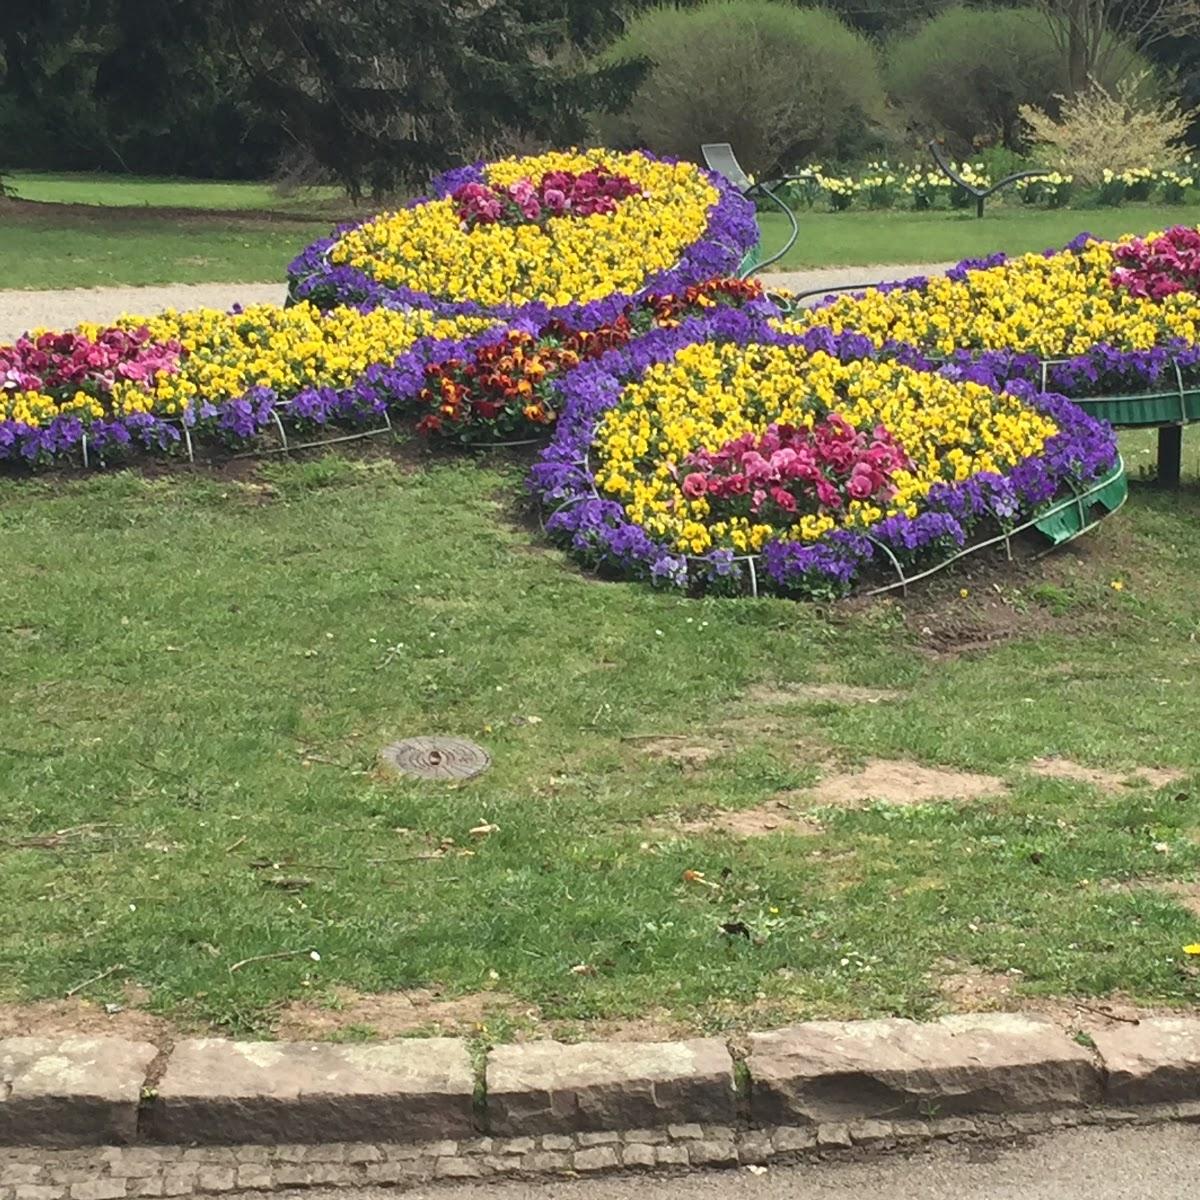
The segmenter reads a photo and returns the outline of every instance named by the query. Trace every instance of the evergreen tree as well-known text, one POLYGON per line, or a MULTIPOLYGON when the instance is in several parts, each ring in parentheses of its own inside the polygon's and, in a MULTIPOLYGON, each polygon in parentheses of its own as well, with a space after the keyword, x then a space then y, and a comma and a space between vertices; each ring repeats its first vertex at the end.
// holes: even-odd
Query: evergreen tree
POLYGON ((279 119, 288 135, 357 197, 366 189, 377 195, 427 176, 432 170, 475 154, 494 152, 522 141, 567 142, 583 136, 587 111, 616 103, 641 70, 638 63, 589 70, 582 64, 574 38, 600 37, 607 24, 596 11, 615 8, 580 0, 291 0, 221 0, 233 47, 245 71, 252 98, 279 119))

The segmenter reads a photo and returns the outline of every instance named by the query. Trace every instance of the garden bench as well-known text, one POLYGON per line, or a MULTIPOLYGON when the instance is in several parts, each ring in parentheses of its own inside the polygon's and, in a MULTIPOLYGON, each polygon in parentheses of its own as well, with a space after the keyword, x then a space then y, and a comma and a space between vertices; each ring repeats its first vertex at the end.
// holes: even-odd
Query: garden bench
POLYGON ((983 218, 986 200, 1006 187, 1022 179, 1044 177, 1050 172, 1037 170, 1028 170, 1012 174, 985 189, 977 187, 966 180, 945 157, 937 141, 929 141, 928 147, 939 170, 954 183, 976 200, 977 218, 983 218))
POLYGON ((790 206, 772 189, 801 176, 784 176, 764 182, 754 182, 740 165, 730 143, 704 143, 701 148, 707 167, 725 178, 747 199, 754 200, 760 195, 765 197, 784 214, 789 223, 789 236, 782 248, 768 258, 761 258, 761 248, 757 245, 745 257, 739 267, 739 277, 746 279, 781 260, 796 243, 799 233, 799 224, 790 206))

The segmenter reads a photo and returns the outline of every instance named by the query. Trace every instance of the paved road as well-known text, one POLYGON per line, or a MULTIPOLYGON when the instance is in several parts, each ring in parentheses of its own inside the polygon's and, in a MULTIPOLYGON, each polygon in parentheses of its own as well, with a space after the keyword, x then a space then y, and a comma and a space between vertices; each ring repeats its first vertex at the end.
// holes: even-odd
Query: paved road
MULTIPOLYGON (((858 1163, 812 1164, 789 1168, 772 1168, 760 1176, 746 1171, 696 1172, 673 1178, 649 1176, 559 1183, 439 1187, 403 1193, 407 1200, 1193 1200, 1200 1195, 1200 1126, 1172 1125, 1139 1129, 1095 1128, 1072 1131, 1006 1151, 972 1145, 942 1146, 914 1157, 882 1156, 858 1163)), ((307 1191, 295 1195, 304 1200, 394 1200, 395 1191, 307 1191)))
MULTIPOLYGON (((211 307, 225 309, 234 303, 282 302, 287 292, 283 283, 250 283, 246 284, 204 284, 31 291, 19 290, 0 290, 0 344, 12 341, 23 332, 34 327, 69 328, 83 321, 107 321, 125 313, 148 314, 171 308, 211 307)), ((764 275, 770 285, 796 291, 847 284, 865 283, 944 271, 950 264, 928 264, 840 268, 764 275)))

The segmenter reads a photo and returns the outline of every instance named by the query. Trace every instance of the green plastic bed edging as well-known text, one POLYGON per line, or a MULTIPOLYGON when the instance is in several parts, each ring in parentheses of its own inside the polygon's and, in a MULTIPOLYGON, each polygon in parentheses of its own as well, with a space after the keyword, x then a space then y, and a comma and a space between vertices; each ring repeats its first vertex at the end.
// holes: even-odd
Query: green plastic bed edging
POLYGON ((1058 503, 1043 517, 1035 521, 1035 527, 1057 547, 1079 536, 1122 507, 1128 496, 1128 481, 1124 461, 1119 459, 1117 464, 1109 474, 1094 482, 1084 491, 1077 493, 1073 503, 1058 503))
POLYGON ((754 244, 740 262, 737 273, 739 278, 747 278, 762 260, 761 241, 754 244))
POLYGON ((1200 388, 1165 392, 1072 399, 1074 404, 1090 415, 1106 421, 1116 427, 1150 427, 1175 424, 1189 424, 1200 420, 1200 388))

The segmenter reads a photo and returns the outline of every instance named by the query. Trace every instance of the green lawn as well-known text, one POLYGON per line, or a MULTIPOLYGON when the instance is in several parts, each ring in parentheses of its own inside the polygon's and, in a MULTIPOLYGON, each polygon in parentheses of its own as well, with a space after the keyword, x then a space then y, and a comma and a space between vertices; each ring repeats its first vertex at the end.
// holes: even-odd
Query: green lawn
MULTIPOLYGON (((204 282, 278 281, 297 251, 354 212, 332 189, 318 189, 280 198, 268 184, 192 181, 99 175, 39 175, 18 173, 14 178, 22 203, 0 203, 0 288, 52 288, 204 282)), ((994 205, 982 222, 964 213, 802 212, 799 243, 775 269, 949 261, 1002 249, 1021 253, 1063 244, 1085 229, 1103 236, 1146 231, 1181 222, 1200 223, 1200 206, 1131 205, 1120 209, 1045 211, 994 205)), ((762 219, 765 250, 777 248, 786 234, 783 217, 766 214, 762 219)))
MULTIPOLYGON (((1028 209, 1018 206, 993 206, 981 221, 972 214, 942 211, 930 213, 853 211, 844 213, 799 212, 800 236, 795 247, 773 270, 797 270, 826 266, 859 266, 954 261, 1002 250, 1014 253, 1036 252, 1063 245, 1085 230, 1101 237, 1114 237, 1124 233, 1143 233, 1181 223, 1200 224, 1200 205, 1165 206, 1133 204, 1118 208, 1057 211, 1028 209)), ((761 217, 764 250, 770 253, 782 245, 788 232, 782 215, 768 214, 761 217)))
POLYGON ((259 210, 313 212, 342 199, 340 188, 317 187, 282 193, 271 183, 243 181, 214 181, 97 173, 51 173, 16 171, 5 175, 5 179, 20 199, 57 204, 251 211, 259 210))
POLYGON ((1175 497, 1144 489, 1093 537, 1037 566, 957 575, 909 600, 823 608, 771 600, 696 600, 581 576, 512 508, 521 470, 504 462, 345 456, 263 466, 247 473, 0 480, 0 974, 0 1000, 48 998, 112 969, 85 994, 243 1033, 271 1031, 285 999, 338 1007, 338 988, 492 994, 488 1037, 530 1024, 574 1034, 623 1017, 718 1031, 802 1017, 932 1013, 948 1005, 941 982, 966 972, 1019 972, 1009 1007, 1037 997, 1122 995, 1179 1006, 1200 1001, 1200 981, 1180 950, 1200 938, 1200 920, 1152 885, 1200 873, 1199 647, 1200 490, 1193 444, 1187 487, 1175 497), (812 811, 805 787, 872 757, 998 773, 1010 790, 975 802, 812 811), (397 737, 437 731, 478 738, 495 756, 491 772, 460 787, 398 782, 376 770, 377 749, 397 737), (680 829, 678 821, 756 807, 781 794, 824 832, 748 838, 680 829), (1034 758, 1058 755, 1121 775, 1137 766, 1176 767, 1185 779, 1162 789, 1041 779, 1030 771, 1034 758), (805 681, 894 689, 882 704, 788 696, 805 681), (242 959, 295 951, 230 972, 242 959))
POLYGON ((146 213, 125 209, 87 211, 53 205, 21 207, 14 213, 0 201, 0 288, 31 289, 182 283, 282 281, 288 262, 307 244, 330 231, 329 221, 274 220, 249 215, 174 215, 146 213))

